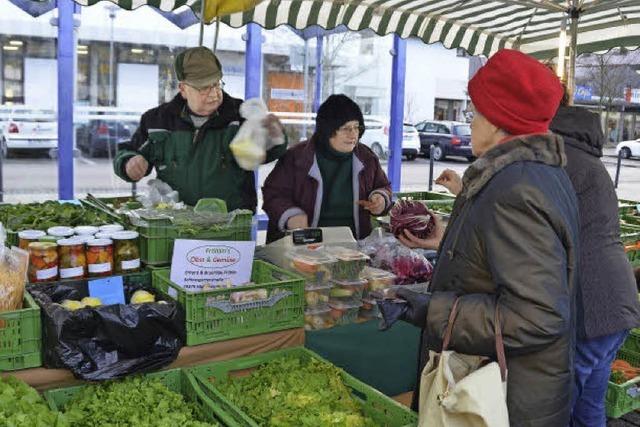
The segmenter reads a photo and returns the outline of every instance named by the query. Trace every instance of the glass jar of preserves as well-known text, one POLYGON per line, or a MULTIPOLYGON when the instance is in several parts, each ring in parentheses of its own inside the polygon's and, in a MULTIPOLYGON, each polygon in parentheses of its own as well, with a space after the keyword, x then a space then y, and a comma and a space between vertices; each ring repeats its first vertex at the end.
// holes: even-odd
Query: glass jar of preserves
POLYGON ((86 256, 88 273, 90 277, 96 277, 109 276, 113 274, 113 242, 109 239, 96 239, 87 242, 86 256))
POLYGON ((73 228, 64 226, 55 226, 57 227, 52 227, 47 230, 48 235, 60 238, 67 238, 73 236, 75 233, 73 228))
POLYGON ((18 233, 19 243, 19 248, 24 250, 28 250, 28 247, 30 243, 36 242, 47 234, 43 231, 35 230, 25 230, 18 233))
POLYGON ((80 236, 89 235, 95 235, 99 231, 98 227, 92 226, 78 226, 74 228, 74 232, 75 234, 80 236))
POLYGON ((114 243, 114 249, 115 269, 116 273, 128 273, 138 271, 140 268, 141 263, 138 242, 139 233, 134 231, 125 231, 115 233, 111 236, 114 243))
POLYGON ((58 277, 58 259, 57 244, 49 242, 32 242, 28 246, 30 261, 28 273, 29 281, 33 283, 55 281, 58 277))
POLYGON ((118 224, 107 224, 109 225, 104 225, 99 227, 99 232, 115 233, 116 232, 124 231, 124 227, 122 225, 118 224))
POLYGON ((58 241, 59 275, 61 279, 81 279, 86 277, 86 271, 87 265, 85 251, 85 243, 79 239, 72 238, 58 241))

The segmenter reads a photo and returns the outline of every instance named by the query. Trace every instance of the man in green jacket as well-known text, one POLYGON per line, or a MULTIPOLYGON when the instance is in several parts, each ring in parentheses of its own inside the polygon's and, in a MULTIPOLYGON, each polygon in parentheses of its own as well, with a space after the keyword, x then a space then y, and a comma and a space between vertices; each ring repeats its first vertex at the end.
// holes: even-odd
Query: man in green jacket
MULTIPOLYGON (((256 210, 257 202, 254 173, 240 168, 229 147, 243 120, 239 113, 239 108, 243 101, 231 97, 223 90, 222 67, 214 53, 203 46, 185 50, 176 57, 175 70, 180 92, 173 100, 148 111, 142 116, 140 125, 129 143, 120 146, 120 150, 114 161, 114 172, 125 181, 136 182, 150 174, 155 166, 158 178, 169 185, 180 194, 180 200, 189 205, 195 205, 200 198, 219 198, 226 201, 229 210, 242 209, 256 210)), ((263 123, 274 140, 283 134, 282 125, 275 116, 269 115, 263 123)), ((275 161, 287 151, 286 137, 285 143, 275 146, 267 152, 266 162, 275 161)))

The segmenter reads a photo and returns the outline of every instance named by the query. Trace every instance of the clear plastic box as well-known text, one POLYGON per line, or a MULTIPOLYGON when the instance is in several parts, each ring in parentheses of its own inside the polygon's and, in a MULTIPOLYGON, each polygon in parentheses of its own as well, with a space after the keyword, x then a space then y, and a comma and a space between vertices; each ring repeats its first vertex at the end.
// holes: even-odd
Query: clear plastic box
POLYGON ((344 325, 354 323, 357 321, 360 308, 362 305, 362 301, 354 300, 338 300, 332 299, 329 304, 331 317, 335 321, 336 325, 344 325))
POLYGON ((305 330, 316 330, 327 329, 335 326, 335 320, 331 317, 332 309, 327 305, 323 306, 319 306, 314 308, 306 308, 304 317, 305 323, 305 330))
POLYGON ((305 286, 305 303, 307 308, 325 307, 326 308, 330 298, 330 294, 333 287, 331 284, 326 285, 322 285, 312 284, 305 286))
POLYGON ((396 279, 396 275, 390 272, 381 269, 370 267, 366 267, 362 274, 362 278, 367 281, 365 288, 365 295, 367 295, 371 292, 380 292, 395 285, 396 279))
POLYGON ((319 285, 328 284, 333 279, 334 271, 337 261, 337 259, 327 254, 321 250, 316 250, 305 248, 302 248, 291 251, 288 256, 291 264, 291 270, 304 277, 309 285, 319 285))
POLYGON ((362 272, 370 259, 366 254, 358 251, 342 247, 330 247, 331 255, 337 259, 334 272, 334 280, 355 281, 359 280, 362 272))
POLYGON ((365 280, 349 281, 345 281, 333 280, 333 288, 330 293, 331 299, 342 300, 346 299, 351 300, 361 300, 367 283, 365 280))

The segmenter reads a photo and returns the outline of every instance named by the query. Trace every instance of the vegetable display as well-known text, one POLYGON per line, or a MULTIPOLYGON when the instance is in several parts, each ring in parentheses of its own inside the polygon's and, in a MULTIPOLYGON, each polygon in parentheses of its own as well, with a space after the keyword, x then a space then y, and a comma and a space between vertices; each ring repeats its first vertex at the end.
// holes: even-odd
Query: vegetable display
POLYGON ((425 204, 417 201, 407 200, 399 200, 390 211, 390 222, 391 232, 397 237, 404 234, 405 229, 417 237, 423 239, 429 238, 435 230, 435 218, 433 213, 427 209, 425 204))
POLYGON ((307 284, 327 284, 333 278, 337 259, 319 250, 303 248, 294 251, 289 254, 292 270, 304 276, 307 280, 307 284))
POLYGON ((62 414, 51 411, 43 399, 36 390, 16 378, 10 377, 0 377, 0 425, 11 427, 68 427, 69 425, 62 414))
POLYGON ((19 231, 30 229, 35 230, 46 230, 51 227, 58 226, 98 225, 105 224, 112 221, 109 216, 103 213, 85 209, 81 205, 77 205, 68 203, 60 203, 56 201, 47 201, 49 202, 27 204, 7 205, 0 206, 0 220, 8 230, 19 231))
POLYGON ((215 382, 215 386, 229 399, 262 426, 295 427, 367 427, 376 425, 372 420, 364 415, 360 404, 352 395, 342 380, 341 374, 338 368, 319 360, 314 359, 304 360, 298 357, 284 356, 259 367, 248 376, 228 378, 221 382, 215 382))
POLYGON ((611 375, 610 380, 617 384, 621 384, 633 379, 640 375, 640 368, 636 368, 632 366, 629 362, 619 359, 615 359, 611 366, 611 375))
POLYGON ((181 394, 171 391, 160 380, 136 377, 131 377, 121 381, 111 382, 95 386, 88 386, 84 391, 80 393, 65 406, 65 415, 72 427, 134 426, 139 427, 207 427, 217 425, 203 421, 195 405, 186 401, 181 394))

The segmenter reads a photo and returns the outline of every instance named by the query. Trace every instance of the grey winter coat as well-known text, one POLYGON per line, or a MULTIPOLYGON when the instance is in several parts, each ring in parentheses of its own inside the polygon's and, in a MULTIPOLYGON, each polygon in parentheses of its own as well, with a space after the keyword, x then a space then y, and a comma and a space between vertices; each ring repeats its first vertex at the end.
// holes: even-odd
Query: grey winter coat
POLYGON ((580 217, 580 238, 578 304, 577 320, 579 337, 595 338, 640 326, 640 304, 637 297, 637 290, 632 268, 626 256, 620 237, 620 226, 617 197, 611 178, 601 160, 604 137, 598 116, 584 109, 575 107, 560 107, 550 127, 553 132, 563 137, 567 159, 566 169, 578 198, 580 217))

